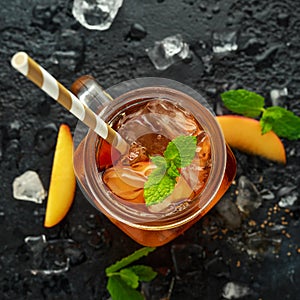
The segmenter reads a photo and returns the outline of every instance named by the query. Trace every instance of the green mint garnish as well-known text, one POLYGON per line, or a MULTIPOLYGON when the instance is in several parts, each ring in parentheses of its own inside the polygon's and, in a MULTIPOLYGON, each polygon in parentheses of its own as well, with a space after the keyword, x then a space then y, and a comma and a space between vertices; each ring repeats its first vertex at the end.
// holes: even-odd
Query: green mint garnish
POLYGON ((261 113, 265 103, 264 98, 254 92, 249 91, 241 89, 237 90, 232 90, 222 93, 221 96, 225 106, 230 110, 248 117, 258 117, 261 113))
POLYGON ((290 111, 278 106, 274 106, 266 109, 263 114, 260 120, 261 125, 263 134, 271 130, 273 130, 278 136, 290 139, 291 140, 295 140, 300 138, 300 118, 290 111))
POLYGON ((151 252, 156 249, 152 247, 145 247, 138 250, 105 269, 105 271, 108 278, 107 289, 111 296, 112 300, 121 300, 126 299, 139 300, 143 300, 144 298, 140 292, 137 289, 139 285, 139 282, 148 282, 154 279, 157 274, 151 267, 142 265, 138 265, 128 266, 132 263, 144 256, 146 256, 151 252))
POLYGON ((173 192, 176 182, 176 178, 180 176, 179 169, 188 166, 192 161, 195 155, 197 141, 195 136, 179 136, 170 142, 164 152, 164 157, 158 156, 151 157, 152 162, 156 165, 156 167, 149 176, 147 181, 144 186, 144 197, 146 205, 148 206, 159 203, 161 202, 173 192))
POLYGON ((290 111, 278 106, 274 106, 266 108, 264 108, 265 103, 263 97, 253 92, 248 91, 246 90, 241 89, 237 90, 232 90, 222 93, 221 97, 224 104, 228 109, 236 113, 241 114, 245 116, 254 118, 261 116, 260 123, 262 131, 262 135, 272 130, 280 137, 286 138, 290 140, 295 140, 300 138, 300 118, 290 111))

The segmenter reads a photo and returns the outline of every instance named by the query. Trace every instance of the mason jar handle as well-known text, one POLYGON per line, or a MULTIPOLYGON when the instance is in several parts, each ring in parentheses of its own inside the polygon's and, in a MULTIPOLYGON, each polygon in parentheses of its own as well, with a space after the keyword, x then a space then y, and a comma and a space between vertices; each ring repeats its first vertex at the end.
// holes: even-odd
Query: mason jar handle
POLYGON ((71 87, 71 91, 78 97, 80 101, 86 105, 92 110, 96 113, 98 113, 113 100, 111 96, 99 85, 95 78, 90 75, 84 75, 79 78, 73 83, 71 87))

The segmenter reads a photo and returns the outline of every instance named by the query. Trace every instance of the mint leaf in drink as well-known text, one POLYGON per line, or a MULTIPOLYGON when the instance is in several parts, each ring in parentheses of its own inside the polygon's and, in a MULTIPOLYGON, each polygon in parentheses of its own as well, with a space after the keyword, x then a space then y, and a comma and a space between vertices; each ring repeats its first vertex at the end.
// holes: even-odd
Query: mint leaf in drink
POLYGON ((194 136, 179 136, 172 140, 168 145, 164 153, 164 156, 167 161, 173 161, 176 167, 180 168, 188 166, 191 162, 195 155, 196 147, 196 137, 194 136))
POLYGON ((258 117, 262 113, 264 105, 264 98, 260 95, 254 92, 249 91, 242 89, 232 90, 222 93, 221 97, 224 104, 228 109, 236 113, 241 114, 248 117, 253 117, 251 118, 258 117))
POLYGON ((144 247, 138 250, 133 253, 110 266, 106 268, 106 270, 105 271, 107 276, 108 276, 112 273, 116 272, 125 267, 144 256, 146 256, 151 252, 152 252, 157 248, 151 247, 144 247))
POLYGON ((177 167, 173 161, 171 161, 168 168, 167 173, 171 178, 176 178, 176 177, 180 176, 180 173, 177 167))
POLYGON ((140 281, 145 282, 149 282, 155 278, 157 274, 151 267, 143 265, 135 265, 128 268, 133 271, 138 277, 140 281))
POLYGON ((162 202, 166 198, 172 193, 175 187, 176 182, 177 182, 176 178, 180 176, 180 172, 179 169, 188 166, 192 161, 195 155, 196 150, 196 146, 197 140, 195 136, 179 136, 171 141, 164 152, 164 157, 159 156, 151 157, 152 162, 156 165, 156 169, 153 170, 150 174, 147 181, 144 186, 144 197, 146 205, 148 206, 162 202))
POLYGON ((144 300, 144 298, 140 292, 132 288, 124 282, 121 278, 121 277, 115 275, 108 278, 107 289, 111 296, 112 300, 122 300, 126 299, 135 300, 144 300))
POLYGON ((290 139, 291 140, 295 140, 300 138, 300 118, 293 113, 294 112, 289 111, 284 108, 278 106, 274 106, 266 109, 263 114, 260 122, 262 129, 262 134, 266 133, 272 129, 278 136, 290 139))
POLYGON ((170 177, 167 173, 163 177, 157 176, 155 170, 149 175, 149 176, 147 181, 144 186, 144 195, 145 201, 147 206, 159 203, 162 201, 173 192, 176 182, 175 178, 170 177))

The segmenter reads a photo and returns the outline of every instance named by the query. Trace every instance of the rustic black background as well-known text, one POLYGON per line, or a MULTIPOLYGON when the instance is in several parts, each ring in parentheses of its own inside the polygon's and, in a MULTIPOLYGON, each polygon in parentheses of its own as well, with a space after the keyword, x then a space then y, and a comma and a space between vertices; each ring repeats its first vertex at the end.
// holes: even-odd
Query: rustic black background
MULTIPOLYGON (((175 1, 167 0, 125 0, 111 28, 104 32, 87 30, 75 20, 71 13, 72 1, 60 0, 2 0, 0 10, 0 161, 1 168, 0 197, 0 299, 109 299, 106 289, 105 267, 140 247, 110 223, 89 204, 78 188, 72 210, 59 225, 51 229, 43 228, 46 201, 42 205, 13 200, 11 184, 14 178, 29 169, 37 172, 48 190, 57 129, 62 122, 67 123, 74 131, 76 119, 10 67, 10 58, 16 51, 25 50, 68 88, 79 75, 92 74, 105 88, 127 79, 145 76, 165 77, 181 81, 202 93, 218 113, 222 112, 219 93, 232 88, 246 88, 262 94, 266 99, 267 105, 271 105, 270 94, 271 89, 288 88, 288 95, 279 101, 282 105, 300 115, 300 37, 300 8, 298 0, 265 1, 249 0, 204 1, 188 0, 175 1), (165 71, 156 71, 146 54, 145 48, 152 46, 154 42, 180 32, 193 51, 191 60, 177 63, 165 71), (238 50, 221 57, 212 57, 212 32, 233 30, 238 33, 238 50), (48 267, 40 258, 63 262, 66 256, 70 258, 70 270, 57 275, 32 275, 30 269, 48 267), (33 247, 34 253, 23 239, 28 236, 41 236, 44 233, 49 243, 41 253, 33 247), (146 32, 132 30, 133 24, 141 25, 146 32)), ((241 175, 247 176, 260 191, 271 191, 276 197, 264 201, 261 207, 248 217, 242 215, 242 224, 231 231, 215 209, 181 237, 151 254, 144 262, 154 267, 159 273, 159 279, 150 286, 142 286, 146 293, 150 289, 150 299, 165 298, 177 270, 177 276, 172 289, 171 299, 222 299, 223 287, 229 282, 249 287, 250 293, 242 299, 297 299, 300 295, 300 274, 299 199, 287 210, 273 210, 280 199, 278 192, 284 187, 299 187, 299 142, 284 141, 287 154, 287 165, 283 166, 235 151, 238 161, 237 181, 241 175), (176 267, 172 261, 172 252, 181 257, 182 267, 176 267), (254 247, 255 256, 246 250, 254 247), (259 238, 251 240, 251 234, 259 238)), ((226 198, 234 202, 237 185, 233 185, 226 198)))

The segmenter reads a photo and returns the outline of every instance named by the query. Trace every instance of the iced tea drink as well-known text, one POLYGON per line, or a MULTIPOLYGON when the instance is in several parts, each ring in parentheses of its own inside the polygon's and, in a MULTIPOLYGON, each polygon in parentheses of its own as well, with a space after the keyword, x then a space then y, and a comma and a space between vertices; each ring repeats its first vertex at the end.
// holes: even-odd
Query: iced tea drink
POLYGON ((74 158, 75 172, 81 187, 88 199, 116 225, 138 243, 148 246, 160 246, 175 238, 190 227, 213 207, 226 191, 235 176, 236 162, 230 150, 226 145, 221 131, 214 117, 210 111, 189 95, 179 90, 163 86, 148 86, 128 91, 113 100, 102 112, 102 116, 127 142, 130 146, 130 150, 126 155, 122 156, 103 140, 90 131, 76 149, 74 158), (180 169, 173 192, 160 202, 149 205, 145 203, 144 187, 150 175, 157 166, 153 163, 151 158, 157 156, 163 157, 165 150, 170 142, 180 136, 194 136, 196 141, 196 149, 190 164, 180 169))

